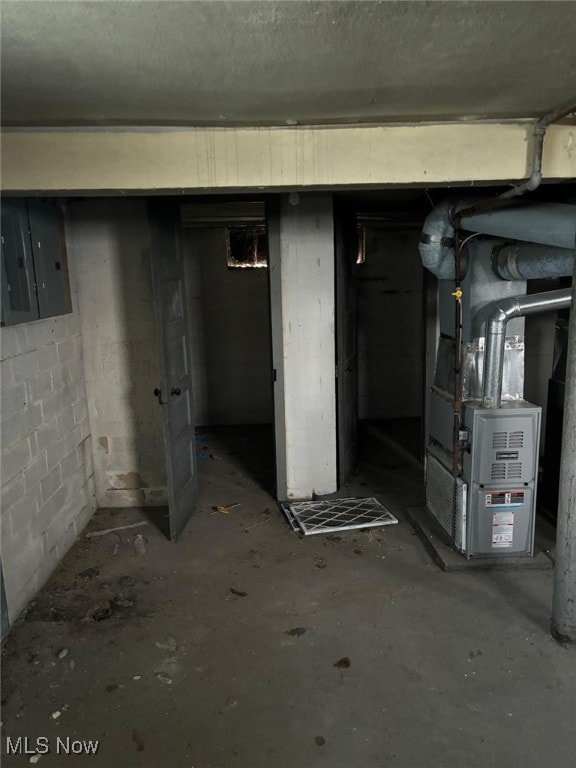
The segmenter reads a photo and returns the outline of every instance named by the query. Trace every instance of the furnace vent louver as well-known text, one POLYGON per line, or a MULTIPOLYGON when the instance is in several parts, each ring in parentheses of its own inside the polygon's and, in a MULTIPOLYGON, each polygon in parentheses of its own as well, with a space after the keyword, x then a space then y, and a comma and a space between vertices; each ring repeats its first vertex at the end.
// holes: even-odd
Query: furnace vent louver
POLYGON ((506 465, 503 463, 493 463, 491 470, 491 481, 506 480, 506 465))
POLYGON ((509 432, 508 448, 513 449, 518 449, 523 448, 524 442, 524 432, 522 431, 509 432))
POLYGON ((494 462, 491 467, 491 481, 518 480, 522 479, 522 462, 511 462, 507 463, 501 462, 494 462))
POLYGON ((493 433, 492 440, 492 448, 496 450, 509 449, 521 449, 524 445, 524 431, 517 431, 509 432, 499 431, 493 433))
POLYGON ((493 435, 492 445, 493 449, 507 449, 507 436, 508 438, 507 432, 494 432, 493 435))

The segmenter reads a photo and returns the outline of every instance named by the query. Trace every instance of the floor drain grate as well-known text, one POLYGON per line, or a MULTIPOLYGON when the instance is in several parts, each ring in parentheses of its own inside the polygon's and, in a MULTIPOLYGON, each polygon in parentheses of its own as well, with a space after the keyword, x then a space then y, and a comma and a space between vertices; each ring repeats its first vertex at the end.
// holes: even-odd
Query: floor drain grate
POLYGON ((287 502, 280 505, 291 527, 296 531, 300 531, 306 535, 334 532, 345 530, 388 525, 398 523, 397 519, 375 498, 360 498, 357 497, 305 502, 287 502))

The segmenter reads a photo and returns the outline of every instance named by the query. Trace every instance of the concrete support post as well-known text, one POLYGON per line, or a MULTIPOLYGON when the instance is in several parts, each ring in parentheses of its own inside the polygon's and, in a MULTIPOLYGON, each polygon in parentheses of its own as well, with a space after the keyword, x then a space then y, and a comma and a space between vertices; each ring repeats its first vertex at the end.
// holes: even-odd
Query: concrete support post
POLYGON ((273 351, 277 480, 277 494, 280 499, 304 499, 337 491, 335 342, 335 304, 334 231, 332 198, 329 194, 293 195, 280 197, 279 206, 269 217, 270 282, 273 351))
POLYGON ((554 589, 552 621, 552 634, 558 641, 576 643, 576 281, 574 279, 572 293, 572 309, 570 319, 567 358, 567 372, 565 396, 562 450, 561 462, 554 589))

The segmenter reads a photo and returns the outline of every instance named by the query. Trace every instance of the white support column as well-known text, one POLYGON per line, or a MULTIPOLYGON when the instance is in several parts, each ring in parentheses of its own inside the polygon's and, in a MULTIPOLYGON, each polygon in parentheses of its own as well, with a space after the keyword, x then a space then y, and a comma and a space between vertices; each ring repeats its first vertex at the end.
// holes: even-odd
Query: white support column
POLYGON ((335 304, 333 215, 331 195, 294 195, 281 197, 278 214, 270 216, 270 266, 273 354, 276 375, 275 388, 277 490, 279 499, 311 498, 313 493, 321 495, 337 491, 335 344, 335 304))

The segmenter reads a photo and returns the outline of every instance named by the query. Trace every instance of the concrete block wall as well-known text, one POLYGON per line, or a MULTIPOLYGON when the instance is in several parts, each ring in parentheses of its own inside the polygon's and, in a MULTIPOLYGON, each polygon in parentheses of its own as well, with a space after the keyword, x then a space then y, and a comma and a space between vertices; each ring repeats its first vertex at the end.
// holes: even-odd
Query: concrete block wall
POLYGON ((357 266, 358 306, 358 411, 360 419, 373 419, 418 417, 422 412, 421 336, 422 332, 422 268, 417 246, 420 232, 415 230, 395 231, 368 229, 366 241, 366 263, 357 266))
POLYGON ((196 419, 198 425, 271 423, 273 419, 271 343, 267 268, 229 270, 226 263, 225 228, 215 228, 201 231, 191 231, 185 235, 186 274, 189 309, 189 325, 196 419))
POLYGON ((153 393, 154 388, 160 386, 159 359, 153 299, 148 219, 145 200, 88 200, 70 203, 67 212, 67 240, 69 253, 82 277, 78 294, 84 344, 88 402, 92 432, 98 506, 102 507, 151 506, 167 504, 162 408, 153 393))
POLYGON ((0 329, 1 411, 1 553, 9 617, 12 622, 28 601, 43 584, 88 521, 96 507, 94 471, 84 368, 83 345, 76 293, 73 289, 73 314, 0 329))

